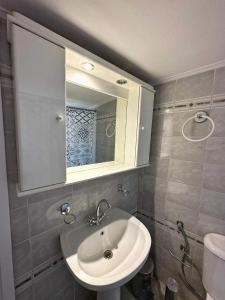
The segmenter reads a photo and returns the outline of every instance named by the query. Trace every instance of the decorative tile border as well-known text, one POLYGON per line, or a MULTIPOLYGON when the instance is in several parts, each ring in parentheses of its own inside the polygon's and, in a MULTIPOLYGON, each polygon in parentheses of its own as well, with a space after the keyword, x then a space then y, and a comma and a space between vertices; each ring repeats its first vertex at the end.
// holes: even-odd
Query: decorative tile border
POLYGON ((190 99, 179 101, 172 103, 171 102, 159 105, 156 104, 153 110, 155 112, 160 112, 165 113, 174 111, 179 110, 187 110, 201 108, 201 107, 208 108, 220 106, 225 106, 225 96, 224 94, 222 95, 216 95, 208 97, 200 98, 190 99))
MULTIPOLYGON (((149 219, 154 222, 163 226, 167 229, 174 231, 177 231, 176 226, 176 225, 169 222, 170 221, 165 220, 165 222, 161 220, 159 220, 153 217, 148 215, 147 213, 142 210, 140 211, 138 211, 137 214, 140 215, 144 216, 144 217, 149 219)), ((201 245, 203 245, 203 241, 202 241, 201 237, 196 236, 198 235, 193 234, 190 232, 186 230, 187 236, 188 238, 197 243, 201 245)))
POLYGON ((65 261, 63 257, 61 255, 56 257, 55 257, 44 263, 38 267, 33 271, 33 274, 29 273, 23 276, 16 280, 15 289, 17 294, 21 293, 23 291, 27 288, 31 286, 33 281, 39 279, 39 277, 53 271, 54 268, 60 266, 65 261))

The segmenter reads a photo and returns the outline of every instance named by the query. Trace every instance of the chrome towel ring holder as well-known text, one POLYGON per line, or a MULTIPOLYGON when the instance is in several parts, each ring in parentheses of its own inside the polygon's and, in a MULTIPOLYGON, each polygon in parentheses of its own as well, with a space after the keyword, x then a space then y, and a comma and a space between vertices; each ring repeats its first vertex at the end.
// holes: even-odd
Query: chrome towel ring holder
POLYGON ((215 124, 212 118, 209 117, 207 113, 203 111, 199 111, 193 116, 187 119, 184 123, 182 127, 182 134, 184 138, 188 141, 193 142, 200 142, 205 140, 209 138, 213 133, 215 129, 215 124), (211 129, 209 133, 209 134, 204 137, 197 139, 193 139, 187 136, 186 135, 184 132, 185 126, 192 120, 193 120, 198 123, 201 123, 206 121, 209 120, 211 124, 211 129))
POLYGON ((114 136, 115 134, 115 129, 116 123, 114 119, 113 121, 109 122, 107 126, 106 125, 105 133, 108 138, 110 138, 114 136), (109 129, 111 132, 112 133, 109 133, 109 129))

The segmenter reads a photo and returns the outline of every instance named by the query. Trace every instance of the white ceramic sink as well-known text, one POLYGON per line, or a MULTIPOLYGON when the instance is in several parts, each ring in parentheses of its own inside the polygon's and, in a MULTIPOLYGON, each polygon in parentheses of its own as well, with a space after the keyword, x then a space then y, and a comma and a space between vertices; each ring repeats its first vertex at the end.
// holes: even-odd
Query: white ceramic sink
POLYGON ((138 219, 120 209, 114 208, 109 210, 106 216, 99 226, 91 226, 87 224, 79 227, 74 226, 69 230, 61 234, 61 247, 68 266, 75 278, 85 287, 92 290, 98 291, 98 299, 119 299, 119 287, 127 282, 138 272, 145 262, 149 253, 151 244, 151 238, 147 229, 138 219), (109 259, 104 257, 104 253, 107 254, 106 250, 110 250, 108 254, 113 256, 109 259))

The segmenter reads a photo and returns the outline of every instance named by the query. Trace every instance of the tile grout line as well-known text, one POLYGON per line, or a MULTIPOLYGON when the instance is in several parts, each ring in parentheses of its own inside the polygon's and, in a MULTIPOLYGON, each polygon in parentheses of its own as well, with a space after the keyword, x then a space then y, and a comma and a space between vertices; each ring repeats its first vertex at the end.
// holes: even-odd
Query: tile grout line
POLYGON ((30 207, 29 201, 29 197, 28 197, 27 201, 27 205, 28 221, 29 238, 30 247, 31 263, 32 270, 31 271, 31 276, 32 276, 31 280, 32 294, 33 300, 35 300, 35 296, 34 283, 34 269, 33 267, 34 263, 33 256, 33 252, 31 240, 31 226, 29 210, 29 205, 30 207))
MULTIPOLYGON (((208 143, 208 139, 207 139, 204 147, 203 160, 202 178, 201 181, 201 188, 199 197, 198 214, 198 222, 199 224, 200 209, 202 202, 202 195, 204 187, 205 173, 206 157, 207 151, 206 151, 208 143)), ((213 98, 213 94, 215 86, 215 82, 216 70, 214 70, 213 79, 211 90, 211 98, 213 98)), ((212 105, 210 111, 211 113, 212 111, 212 105)), ((212 99, 211 102, 213 105, 212 99)), ((198 224, 197 225, 198 227, 198 224)))

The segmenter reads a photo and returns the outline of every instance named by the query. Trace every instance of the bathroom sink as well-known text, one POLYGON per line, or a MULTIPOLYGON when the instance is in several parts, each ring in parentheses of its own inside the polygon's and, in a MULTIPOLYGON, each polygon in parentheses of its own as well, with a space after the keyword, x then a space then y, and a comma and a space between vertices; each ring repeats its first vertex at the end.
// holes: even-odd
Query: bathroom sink
POLYGON ((60 238, 62 250, 68 266, 74 276, 80 284, 89 289, 97 291, 105 291, 114 290, 114 296, 110 297, 108 293, 104 297, 103 293, 98 295, 98 299, 119 299, 119 295, 118 288, 115 294, 115 289, 126 283, 138 272, 145 262, 149 253, 151 245, 151 238, 147 229, 138 219, 126 212, 118 208, 114 208, 109 210, 106 216, 100 225, 91 226, 86 224, 79 227, 74 226, 67 231, 62 233, 60 238))

